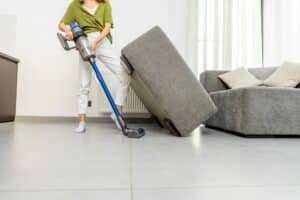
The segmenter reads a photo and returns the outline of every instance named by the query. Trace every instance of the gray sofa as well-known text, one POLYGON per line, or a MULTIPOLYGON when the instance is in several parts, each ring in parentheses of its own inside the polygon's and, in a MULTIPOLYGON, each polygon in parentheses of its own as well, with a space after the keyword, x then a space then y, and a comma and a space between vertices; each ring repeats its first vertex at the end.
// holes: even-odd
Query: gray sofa
MULTIPOLYGON (((235 89, 228 89, 218 77, 218 75, 228 72, 226 71, 207 71, 200 74, 200 79, 203 85, 207 90, 218 108, 218 113, 205 122, 206 126, 232 132, 246 136, 256 136, 261 135, 266 136, 270 135, 274 136, 278 135, 283 136, 296 136, 300 135, 300 85, 296 88, 281 88, 259 87, 235 89)), ((258 68, 250 69, 249 71, 260 80, 263 80, 270 76, 276 69, 275 67, 273 68, 258 68)))
POLYGON ((0 106, 0 122, 7 122, 15 120, 16 105, 17 83, 17 73, 19 60, 10 56, 7 55, 0 52, 0 106))

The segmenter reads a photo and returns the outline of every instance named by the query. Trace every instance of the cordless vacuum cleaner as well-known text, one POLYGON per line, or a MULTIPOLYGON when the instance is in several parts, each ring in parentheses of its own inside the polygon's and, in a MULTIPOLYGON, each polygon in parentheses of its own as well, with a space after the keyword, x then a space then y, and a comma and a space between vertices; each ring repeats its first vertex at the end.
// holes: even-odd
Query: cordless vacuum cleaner
POLYGON ((145 135, 145 131, 143 128, 133 129, 128 128, 122 116, 118 110, 116 105, 110 92, 96 63, 96 57, 95 53, 91 51, 88 42, 86 34, 84 33, 77 22, 72 22, 70 25, 72 33, 73 33, 73 39, 75 43, 75 47, 70 47, 67 40, 66 39, 61 33, 57 33, 57 35, 61 44, 64 49, 68 51, 76 48, 79 52, 83 60, 90 63, 95 73, 97 78, 100 83, 115 114, 118 122, 122 130, 122 133, 126 136, 130 138, 140 138, 144 136, 145 135))

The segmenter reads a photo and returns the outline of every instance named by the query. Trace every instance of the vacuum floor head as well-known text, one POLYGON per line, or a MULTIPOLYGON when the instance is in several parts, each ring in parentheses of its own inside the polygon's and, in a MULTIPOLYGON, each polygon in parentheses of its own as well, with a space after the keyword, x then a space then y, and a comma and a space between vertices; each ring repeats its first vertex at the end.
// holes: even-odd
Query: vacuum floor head
POLYGON ((146 134, 144 129, 142 128, 135 129, 131 129, 127 128, 125 131, 127 137, 129 138, 133 138, 137 139, 142 138, 146 134))

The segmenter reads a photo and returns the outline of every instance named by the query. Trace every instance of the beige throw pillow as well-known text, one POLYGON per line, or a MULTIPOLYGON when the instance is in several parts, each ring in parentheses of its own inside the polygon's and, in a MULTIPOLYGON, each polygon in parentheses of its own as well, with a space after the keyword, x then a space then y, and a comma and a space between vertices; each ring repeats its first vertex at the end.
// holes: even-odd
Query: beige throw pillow
POLYGON ((272 87, 296 87, 300 82, 300 65, 299 63, 285 62, 266 80, 264 81, 264 85, 272 87))
POLYGON ((255 87, 261 85, 263 82, 259 80, 253 75, 244 68, 239 68, 239 69, 217 76, 230 88, 233 89, 238 88, 251 87, 255 87))

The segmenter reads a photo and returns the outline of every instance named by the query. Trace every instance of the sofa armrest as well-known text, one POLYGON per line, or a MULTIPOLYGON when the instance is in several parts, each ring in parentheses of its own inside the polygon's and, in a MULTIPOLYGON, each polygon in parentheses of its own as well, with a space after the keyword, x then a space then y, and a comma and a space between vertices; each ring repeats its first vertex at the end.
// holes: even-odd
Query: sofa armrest
POLYGON ((205 71, 200 74, 200 81, 205 88, 209 93, 223 90, 227 90, 228 88, 218 77, 218 76, 227 72, 229 71, 205 71))

